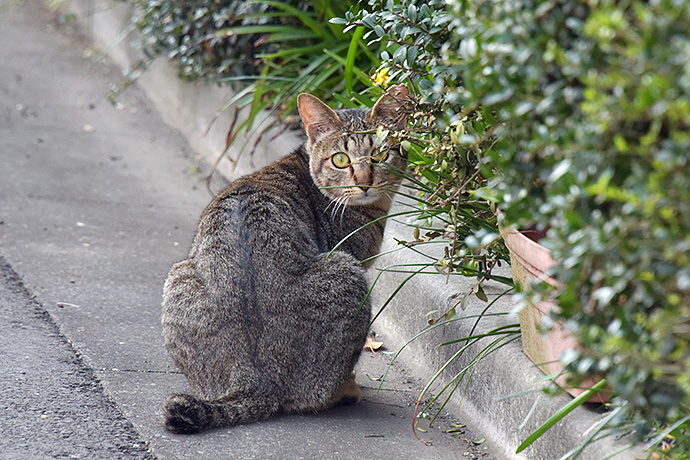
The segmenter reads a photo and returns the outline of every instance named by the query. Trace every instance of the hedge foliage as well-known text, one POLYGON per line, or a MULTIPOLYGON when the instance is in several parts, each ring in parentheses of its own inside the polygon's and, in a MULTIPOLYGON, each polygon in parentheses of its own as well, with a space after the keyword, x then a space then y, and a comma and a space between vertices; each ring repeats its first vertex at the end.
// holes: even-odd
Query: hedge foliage
POLYGON ((217 31, 239 26, 275 26, 290 23, 281 19, 264 14, 270 9, 266 4, 242 1, 226 1, 220 2, 177 0, 129 0, 135 7, 135 22, 143 36, 143 50, 147 56, 153 58, 164 56, 179 63, 180 73, 183 78, 192 79, 203 78, 209 80, 240 75, 254 75, 258 73, 256 54, 271 51, 271 45, 259 40, 259 36, 247 34, 218 34, 217 31))
MULTIPOLYGON (((134 24, 141 32, 141 45, 147 58, 139 67, 145 67, 156 58, 163 56, 178 64, 180 75, 186 79, 199 79, 233 86, 238 94, 226 104, 238 109, 249 107, 248 116, 229 133, 229 143, 252 131, 255 119, 263 111, 268 110, 283 119, 294 113, 297 94, 307 91, 325 99, 336 99, 342 104, 353 106, 352 98, 360 104, 372 104, 375 99, 365 94, 365 89, 374 85, 364 70, 379 65, 378 56, 361 40, 361 34, 344 34, 342 26, 329 23, 328 18, 342 15, 357 4, 356 0, 333 2, 326 0, 241 0, 208 1, 204 0, 128 0, 134 7, 134 24)), ((131 74, 136 77, 137 69, 131 74)))
POLYGON ((372 31, 388 43, 383 65, 412 80, 430 100, 442 100, 448 124, 469 113, 475 120, 454 145, 475 150, 489 184, 474 193, 499 205, 509 224, 539 227, 548 231, 545 243, 560 262, 554 274, 566 287, 541 294, 555 296, 561 309, 555 318, 565 321, 583 347, 563 358, 577 381, 595 373, 605 377, 616 396, 614 405, 624 408, 618 421, 623 429, 633 428, 640 439, 649 436, 655 426, 671 427, 678 458, 690 452, 690 171, 690 7, 686 1, 522 1, 506 2, 465 1, 437 2, 371 0, 369 9, 350 16, 349 21, 371 25, 372 31))

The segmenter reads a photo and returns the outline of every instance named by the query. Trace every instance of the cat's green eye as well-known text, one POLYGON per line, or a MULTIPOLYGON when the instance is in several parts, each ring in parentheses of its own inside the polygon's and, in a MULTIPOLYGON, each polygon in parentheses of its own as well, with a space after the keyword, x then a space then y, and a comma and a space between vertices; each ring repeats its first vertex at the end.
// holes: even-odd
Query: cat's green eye
POLYGON ((349 166, 351 162, 351 161, 347 154, 340 152, 341 153, 337 153, 331 157, 332 162, 336 168, 345 168, 349 166))
POLYGON ((388 155, 388 151, 386 150, 382 150, 377 153, 377 154, 372 156, 371 158, 371 162, 374 163, 379 163, 383 162, 387 159, 388 155))

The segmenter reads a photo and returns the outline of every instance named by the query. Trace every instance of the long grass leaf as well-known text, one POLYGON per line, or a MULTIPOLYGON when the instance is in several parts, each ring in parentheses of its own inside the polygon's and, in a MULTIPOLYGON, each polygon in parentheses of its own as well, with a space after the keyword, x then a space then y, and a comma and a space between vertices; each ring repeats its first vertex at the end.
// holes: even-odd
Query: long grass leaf
POLYGON ((315 34, 309 30, 297 28, 285 25, 247 25, 216 30, 215 34, 216 36, 239 35, 262 34, 282 34, 287 36, 292 32, 294 35, 295 39, 312 38, 316 38, 315 34))
MULTIPOLYGON (((454 380, 456 382, 454 387, 445 399, 430 422, 430 426, 435 421, 452 397, 460 383, 464 380, 465 384, 460 401, 461 405, 473 375, 477 367, 482 359, 518 338, 517 335, 504 343, 500 343, 515 334, 501 334, 504 336, 495 340, 485 347, 473 357, 467 365, 457 374, 451 380, 427 405, 424 409, 424 411, 428 410, 435 401, 437 401, 454 380), (471 373, 465 378, 468 371, 471 373)), ((479 341, 477 339, 473 344, 479 341)))
POLYGON ((358 45, 364 35, 365 29, 363 25, 356 28, 351 40, 349 47, 345 65, 345 78, 347 94, 351 95, 353 91, 353 72, 358 45))
POLYGON ((486 312, 502 298, 509 293, 514 290, 514 286, 510 286, 512 287, 504 291, 489 302, 483 310, 475 322, 475 323, 470 331, 470 335, 474 334, 474 332, 477 328, 481 319, 485 316, 486 312))
POLYGON ((301 29, 293 30, 295 29, 281 32, 272 33, 266 38, 265 43, 280 43, 290 41, 299 41, 312 39, 314 38, 313 33, 307 30, 301 29))
POLYGON ((540 437, 547 431, 571 412, 584 403, 599 390, 603 388, 606 385, 607 381, 603 379, 588 390, 584 392, 564 406, 532 433, 519 445, 515 453, 520 453, 540 437))
POLYGON ((441 343, 439 346, 445 346, 458 343, 465 342, 469 340, 479 339, 492 336, 511 334, 520 334, 520 324, 510 324, 508 325, 502 326, 494 329, 488 332, 470 336, 464 337, 441 343))
MULTIPOLYGON (((539 393, 533 404, 531 408, 528 412, 523 421, 518 427, 520 429, 524 429, 534 413, 544 395, 544 393, 540 390, 533 390, 529 391, 520 392, 519 394, 527 394, 534 391, 539 391, 539 393)), ((505 400, 500 398, 498 400, 500 401, 505 400)))
POLYGON ((610 435, 606 435, 596 438, 599 433, 606 428, 611 421, 624 409, 627 403, 615 408, 599 425, 578 447, 563 455, 559 460, 576 459, 586 447, 596 440, 602 439, 610 435))
POLYGON ((390 295, 374 316, 370 321, 370 325, 372 325, 380 315, 401 289, 405 286, 407 282, 411 280, 414 276, 418 274, 418 272, 413 272, 401 282, 398 285, 395 289, 390 295))
MULTIPOLYGON (((495 340, 486 346, 471 358, 467 365, 451 379, 449 383, 445 385, 442 391, 430 399, 422 411, 422 413, 426 412, 439 398, 442 394, 449 386, 453 381, 458 380, 458 383, 463 380, 469 370, 470 376, 466 381, 465 389, 462 396, 463 398, 470 380, 477 365, 482 359, 501 347, 495 348, 507 337, 505 336, 495 340)), ((454 361, 472 346, 482 339, 475 339, 460 349, 450 358, 446 362, 432 378, 427 384, 418 398, 418 404, 433 384, 440 376, 445 369, 454 361)), ((434 421, 442 409, 449 400, 453 393, 450 393, 436 415, 431 421, 430 424, 434 421)), ((508 342, 513 341, 519 337, 515 337, 508 342)))
MULTIPOLYGON (((370 78, 356 66, 353 66, 352 71, 355 76, 364 84, 369 87, 373 87, 374 85, 370 78)), ((344 67, 346 63, 346 59, 334 53, 327 49, 324 49, 324 53, 328 54, 330 56, 335 60, 340 62, 344 67)), ((361 96, 360 94, 354 93, 349 95, 352 97, 361 96)))
POLYGON ((315 35, 325 39, 328 35, 322 23, 318 21, 307 12, 300 10, 289 4, 277 1, 269 0, 250 0, 250 3, 259 3, 271 6, 277 9, 281 10, 289 15, 298 19, 315 35))
MULTIPOLYGON (((385 375, 387 374, 388 370, 396 360, 397 358, 407 346, 418 338, 432 331, 437 328, 442 327, 454 322, 478 317, 481 315, 466 315, 462 316, 457 316, 453 318, 445 320, 442 322, 436 323, 422 330, 406 341, 398 350, 394 355, 387 367, 385 375)), ((505 316, 510 313, 500 312, 498 313, 488 313, 483 316, 505 316)))
POLYGON ((331 255, 334 252, 351 237, 360 231, 364 229, 381 221, 386 220, 390 218, 405 215, 409 215, 414 213, 414 211, 405 211, 392 214, 388 214, 373 220, 366 224, 354 230, 346 236, 339 241, 331 250, 328 254, 327 257, 331 255))
POLYGON ((321 87, 324 82, 333 76, 340 68, 339 66, 335 65, 331 65, 331 67, 322 70, 321 73, 314 78, 307 87, 304 88, 304 91, 312 91, 313 89, 321 87))
POLYGON ((256 57, 261 59, 268 60, 272 60, 289 56, 297 55, 298 56, 306 56, 311 55, 318 52, 323 49, 323 43, 313 45, 298 47, 291 47, 287 49, 282 49, 273 53, 269 53, 257 54, 256 57))

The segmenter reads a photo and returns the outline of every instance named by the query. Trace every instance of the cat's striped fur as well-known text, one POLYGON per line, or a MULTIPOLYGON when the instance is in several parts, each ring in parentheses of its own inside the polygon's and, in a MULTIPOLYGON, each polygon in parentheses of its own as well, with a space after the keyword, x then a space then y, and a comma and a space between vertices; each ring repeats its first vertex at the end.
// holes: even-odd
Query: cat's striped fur
POLYGON ((165 284, 162 321, 165 343, 178 367, 189 380, 194 394, 174 394, 163 406, 166 429, 178 433, 192 433, 211 428, 258 421, 279 412, 318 411, 338 404, 358 402, 362 395, 353 378, 353 369, 365 340, 371 315, 366 296, 368 288, 360 262, 378 253, 385 223, 379 222, 357 232, 328 257, 329 252, 348 234, 386 213, 399 179, 388 166, 403 168, 406 162, 394 145, 376 149, 374 132, 380 125, 399 130, 405 125, 404 106, 409 93, 405 86, 395 86, 379 100, 374 109, 334 111, 312 95, 300 95, 297 102, 309 141, 295 152, 257 172, 237 180, 220 193, 203 212, 188 258, 174 265, 165 284))

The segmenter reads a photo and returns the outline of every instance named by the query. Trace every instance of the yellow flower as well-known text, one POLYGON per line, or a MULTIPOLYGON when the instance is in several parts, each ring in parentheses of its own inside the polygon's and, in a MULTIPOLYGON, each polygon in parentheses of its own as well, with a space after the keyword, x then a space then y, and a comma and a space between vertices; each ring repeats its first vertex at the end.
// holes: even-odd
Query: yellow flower
POLYGON ((388 76, 389 68, 385 67, 384 67, 377 72, 374 78, 374 81, 375 85, 380 86, 387 87, 388 83, 389 83, 390 79, 388 76))

